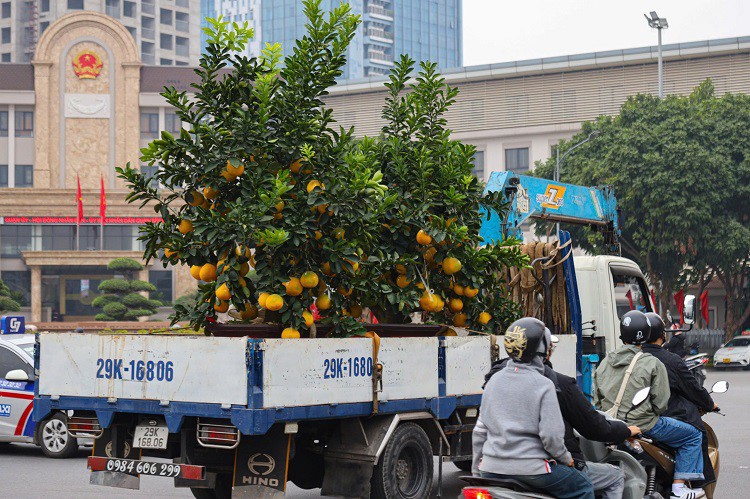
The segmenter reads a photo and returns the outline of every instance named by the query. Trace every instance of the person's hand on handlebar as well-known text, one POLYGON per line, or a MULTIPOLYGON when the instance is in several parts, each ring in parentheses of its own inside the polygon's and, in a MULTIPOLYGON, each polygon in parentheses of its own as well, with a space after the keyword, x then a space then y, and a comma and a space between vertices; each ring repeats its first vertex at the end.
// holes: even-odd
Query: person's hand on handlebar
POLYGON ((640 428, 634 425, 628 427, 631 433, 631 437, 634 437, 641 434, 642 432, 640 428))

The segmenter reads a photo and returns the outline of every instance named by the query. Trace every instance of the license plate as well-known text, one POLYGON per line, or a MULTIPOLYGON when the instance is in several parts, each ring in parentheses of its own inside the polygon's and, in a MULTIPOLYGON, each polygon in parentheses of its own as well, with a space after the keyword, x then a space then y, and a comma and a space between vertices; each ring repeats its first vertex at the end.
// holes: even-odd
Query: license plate
POLYGON ((167 427, 165 426, 137 425, 134 434, 133 447, 137 448, 158 449, 166 449, 169 431, 167 427))
POLYGON ((179 478, 191 480, 205 480, 205 467, 193 465, 166 463, 114 458, 109 458, 94 456, 88 457, 88 467, 93 471, 106 471, 157 476, 173 478, 179 478))
POLYGON ((728 358, 724 358, 723 361, 723 363, 730 363, 731 361, 732 360, 728 358))

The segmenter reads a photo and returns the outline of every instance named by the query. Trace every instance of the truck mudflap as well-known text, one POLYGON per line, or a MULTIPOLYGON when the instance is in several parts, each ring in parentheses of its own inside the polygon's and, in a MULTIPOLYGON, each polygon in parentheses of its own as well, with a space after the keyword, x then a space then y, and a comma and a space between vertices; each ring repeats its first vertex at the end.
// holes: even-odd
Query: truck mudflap
POLYGON ((235 451, 235 459, 232 498, 255 498, 260 499, 283 498, 285 493, 289 467, 292 434, 285 434, 285 425, 276 425, 266 434, 261 436, 243 437, 235 451))

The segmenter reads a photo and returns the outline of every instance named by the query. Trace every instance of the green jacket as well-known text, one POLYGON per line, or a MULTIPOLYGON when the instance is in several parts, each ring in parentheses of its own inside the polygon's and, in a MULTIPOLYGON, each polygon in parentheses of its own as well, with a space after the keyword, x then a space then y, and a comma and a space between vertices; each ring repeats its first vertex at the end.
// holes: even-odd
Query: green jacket
MULTIPOLYGON (((631 408, 634 395, 641 389, 650 386, 651 391, 648 399, 629 413, 627 417, 627 424, 636 425, 644 432, 654 427, 660 415, 667 409, 670 393, 668 375, 664 364, 648 353, 644 353, 636 363, 625 391, 616 417, 622 420, 631 408)), ((636 353, 640 351, 638 347, 631 345, 624 345, 618 349, 608 354, 594 373, 594 402, 597 408, 606 411, 613 407, 627 369, 636 353)))

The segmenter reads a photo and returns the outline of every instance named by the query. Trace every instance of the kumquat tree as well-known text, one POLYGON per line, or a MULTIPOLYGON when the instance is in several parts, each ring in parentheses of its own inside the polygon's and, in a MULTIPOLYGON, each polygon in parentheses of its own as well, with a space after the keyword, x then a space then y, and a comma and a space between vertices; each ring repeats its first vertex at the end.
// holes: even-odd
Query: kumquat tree
POLYGON ((321 101, 344 67, 345 53, 360 20, 345 3, 324 16, 319 0, 306 0, 307 33, 282 62, 280 45, 268 45, 257 59, 239 55, 254 34, 247 27, 211 19, 207 48, 196 71, 200 79, 192 96, 169 87, 162 94, 186 125, 177 137, 166 132, 142 151, 142 162, 159 167, 154 179, 161 187, 129 165, 117 170, 131 190, 127 201, 151 205, 163 220, 142 228, 146 259, 190 266, 192 276, 199 281, 199 297, 194 306, 176 305, 173 321, 188 321, 196 329, 226 317, 225 311, 238 321, 280 324, 284 339, 310 335, 314 322, 310 308, 314 303, 321 315, 320 324, 332 327, 332 335, 345 336, 366 332, 359 318, 365 305, 383 322, 409 322, 411 313, 425 310, 429 322, 475 325, 487 331, 513 318, 518 310, 507 298, 497 276, 504 266, 525 264, 515 240, 479 248, 480 208, 504 211, 498 196, 482 196, 483 185, 471 174, 473 147, 449 140, 443 115, 457 92, 444 86, 431 64, 425 66, 411 94, 403 94, 414 63, 405 58, 391 77, 391 92, 384 115, 388 121, 381 137, 355 140, 353 130, 335 129, 332 113, 321 101))

